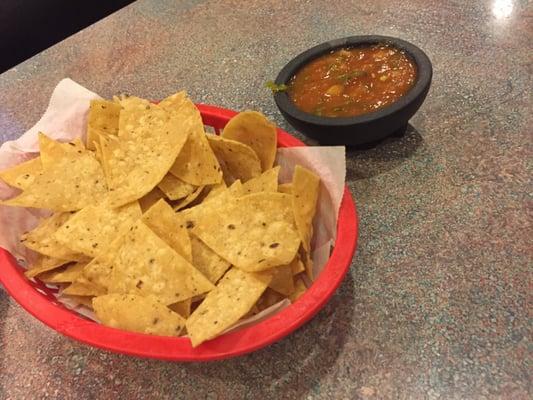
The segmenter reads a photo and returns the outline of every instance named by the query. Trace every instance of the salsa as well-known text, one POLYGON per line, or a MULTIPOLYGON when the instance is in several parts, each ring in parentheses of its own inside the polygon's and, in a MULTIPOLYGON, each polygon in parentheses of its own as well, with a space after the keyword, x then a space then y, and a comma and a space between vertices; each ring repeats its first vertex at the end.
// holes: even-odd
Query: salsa
POLYGON ((315 59, 300 69, 291 79, 288 84, 287 93, 296 106, 303 111, 320 116, 333 117, 347 117, 356 116, 372 112, 384 107, 396 101, 406 93, 414 84, 416 77, 416 65, 402 50, 384 44, 336 50, 315 59))

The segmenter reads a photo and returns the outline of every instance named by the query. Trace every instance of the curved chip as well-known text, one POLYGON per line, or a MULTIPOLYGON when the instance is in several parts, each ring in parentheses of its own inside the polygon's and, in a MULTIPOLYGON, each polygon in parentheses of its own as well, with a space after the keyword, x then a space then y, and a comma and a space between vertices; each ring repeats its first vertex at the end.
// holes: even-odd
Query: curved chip
POLYGON ((261 162, 259 158, 252 148, 240 142, 224 138, 214 135, 208 135, 209 144, 213 150, 217 158, 226 168, 225 175, 231 176, 231 181, 226 180, 226 183, 230 184, 237 180, 244 182, 261 175, 261 162))
POLYGON ((247 145, 253 149, 261 161, 262 170, 265 171, 272 168, 276 156, 277 146, 277 134, 275 125, 270 122, 263 114, 255 111, 244 111, 233 117, 227 124, 223 130, 222 137, 238 141, 247 145))
POLYGON ((21 163, 0 172, 0 178, 4 181, 9 185, 23 190, 27 188, 34 180, 36 175, 38 175, 42 170, 42 166, 40 158, 41 157, 37 157, 21 163))

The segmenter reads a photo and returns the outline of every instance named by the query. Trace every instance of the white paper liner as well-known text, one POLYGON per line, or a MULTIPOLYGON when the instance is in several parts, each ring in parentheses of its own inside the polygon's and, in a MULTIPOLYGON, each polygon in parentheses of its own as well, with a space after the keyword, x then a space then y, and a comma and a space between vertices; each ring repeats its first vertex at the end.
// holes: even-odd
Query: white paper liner
MULTIPOLYGON (((316 173, 321 179, 321 186, 318 201, 317 214, 314 221, 314 235, 312 240, 314 268, 314 277, 318 276, 327 262, 336 234, 337 217, 344 191, 346 167, 345 162, 345 149, 341 146, 333 147, 295 147, 278 149, 276 162, 281 166, 280 183, 291 182, 294 168, 296 163, 316 173)), ((67 78, 59 82, 52 95, 47 109, 41 119, 31 128, 16 140, 3 143, 0 147, 0 170, 6 169, 36 156, 39 150, 37 133, 42 132, 57 140, 68 141, 77 138, 85 139, 87 118, 90 101, 101 97, 67 78)), ((24 266, 36 254, 21 245, 19 239, 22 234, 34 228, 42 217, 50 215, 49 211, 26 208, 0 206, 0 246, 15 256, 24 266)), ((245 320, 240 321, 224 333, 248 326, 268 318, 290 305, 290 300, 284 300, 245 320)), ((62 296, 60 290, 56 296, 57 300, 67 307, 88 318, 97 321, 94 312, 70 298, 62 296)), ((0 199, 6 199, 14 196, 19 191, 0 181, 0 199)), ((306 281, 307 286, 312 282, 306 281)))

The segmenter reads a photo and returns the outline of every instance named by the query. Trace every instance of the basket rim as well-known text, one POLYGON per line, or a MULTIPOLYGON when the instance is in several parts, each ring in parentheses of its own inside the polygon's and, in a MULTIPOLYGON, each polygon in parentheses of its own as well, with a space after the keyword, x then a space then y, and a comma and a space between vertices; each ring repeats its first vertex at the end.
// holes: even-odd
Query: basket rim
MULTIPOLYGON (((157 336, 125 331, 105 326, 86 319, 58 304, 54 304, 51 299, 32 286, 13 256, 6 249, 0 248, 0 281, 8 292, 26 311, 51 328, 64 335, 95 347, 127 355, 173 361, 205 361, 218 360, 238 356, 255 351, 283 338, 300 327, 309 320, 326 304, 340 284, 348 271, 356 248, 358 235, 358 220, 355 203, 346 185, 338 216, 336 245, 323 271, 304 294, 297 301, 268 319, 223 335, 193 348, 188 338, 157 336)), ((205 124, 211 126, 218 121, 228 122, 238 112, 211 105, 197 104, 205 124)), ((278 127, 278 147, 306 146, 303 142, 278 127)))

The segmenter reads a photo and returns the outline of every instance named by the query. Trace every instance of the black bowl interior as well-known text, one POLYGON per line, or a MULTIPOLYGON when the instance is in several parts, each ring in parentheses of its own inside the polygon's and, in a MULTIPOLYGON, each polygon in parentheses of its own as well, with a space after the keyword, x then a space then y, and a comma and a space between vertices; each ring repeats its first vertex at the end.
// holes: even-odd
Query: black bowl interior
POLYGON ((366 36, 353 36, 326 42, 316 46, 300 54, 290 61, 280 72, 275 80, 276 84, 287 84, 300 68, 307 64, 312 60, 324 54, 340 48, 351 48, 374 44, 386 44, 403 50, 415 62, 417 69, 416 81, 409 91, 392 104, 373 112, 353 117, 323 117, 307 113, 296 107, 286 92, 278 92, 274 94, 274 98, 279 108, 293 118, 307 123, 333 127, 338 126, 347 126, 362 123, 367 123, 387 116, 396 113, 422 95, 428 89, 432 76, 432 66, 430 60, 424 52, 413 44, 397 38, 374 35, 366 36))

